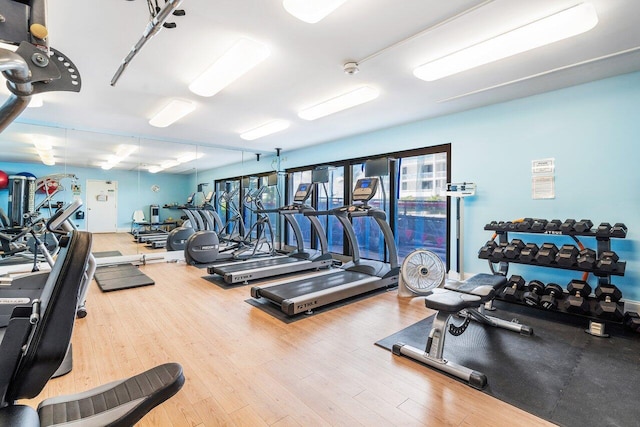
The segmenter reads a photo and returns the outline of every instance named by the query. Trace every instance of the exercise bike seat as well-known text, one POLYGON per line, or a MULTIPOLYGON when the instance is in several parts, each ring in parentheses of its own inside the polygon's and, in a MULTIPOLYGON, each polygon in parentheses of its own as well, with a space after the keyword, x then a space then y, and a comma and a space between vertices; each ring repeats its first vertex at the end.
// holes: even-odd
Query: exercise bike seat
POLYGON ((38 407, 38 412, 41 427, 48 426, 80 425, 85 426, 126 426, 134 424, 153 408, 179 391, 185 381, 181 365, 174 363, 166 363, 124 380, 112 382, 78 394, 50 398, 41 402, 38 407))

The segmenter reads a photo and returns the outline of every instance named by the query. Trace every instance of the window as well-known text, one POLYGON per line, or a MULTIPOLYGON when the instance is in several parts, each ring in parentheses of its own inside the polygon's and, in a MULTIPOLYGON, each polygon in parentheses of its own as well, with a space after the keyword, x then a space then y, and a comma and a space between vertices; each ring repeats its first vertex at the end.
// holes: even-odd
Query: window
MULTIPOLYGON (((323 185, 318 185, 318 199, 317 210, 329 210, 343 206, 345 205, 344 190, 344 167, 337 167, 329 170, 329 182, 323 185)), ((340 254, 344 253, 344 239, 342 227, 336 217, 332 215, 327 215, 320 218, 327 234, 328 248, 330 252, 334 252, 340 254)))
MULTIPOLYGON (((352 222, 359 245, 360 254, 361 258, 385 260, 385 244, 382 233, 375 220, 369 217, 352 218, 352 222)), ((388 220, 389 216, 389 175, 382 177, 375 195, 368 203, 369 205, 385 211, 387 215, 388 220)), ((358 179, 365 177, 364 170, 364 163, 360 163, 352 166, 353 182, 352 188, 358 179)))
MULTIPOLYGON (((404 152, 390 153, 384 156, 394 159, 390 164, 390 176, 383 176, 383 182, 369 204, 384 211, 394 234, 400 262, 413 250, 425 248, 433 251, 440 256, 447 266, 449 200, 441 195, 450 179, 448 164, 450 157, 450 145, 438 146, 404 152)), ((353 159, 334 164, 329 169, 329 182, 318 187, 318 196, 315 208, 319 210, 330 210, 344 205, 350 198, 345 191, 351 192, 358 178, 364 177, 364 159, 353 159)), ((356 217, 351 220, 358 241, 358 245, 361 258, 389 261, 381 230, 371 217, 356 217)), ((343 227, 334 215, 319 217, 326 230, 330 251, 340 255, 350 255, 344 245, 343 227)), ((296 187, 315 166, 311 165, 289 173, 289 203, 296 187)))
MULTIPOLYGON (((310 168, 309 170, 297 172, 290 174, 289 182, 293 185, 290 185, 288 199, 291 204, 293 201, 293 196, 300 183, 312 183, 312 172, 310 168)), ((312 247, 311 240, 311 226, 308 218, 301 214, 296 214, 292 216, 298 224, 301 230, 303 239, 304 247, 308 249, 312 247)), ((297 244, 295 240, 295 236, 291 229, 290 225, 285 221, 285 226, 287 230, 285 233, 287 246, 288 245, 295 248, 297 244)), ((306 204, 311 204, 312 200, 308 200, 306 204)))
MULTIPOLYGON (((446 197, 440 195, 439 189, 443 188, 445 183, 440 183, 441 180, 436 180, 436 188, 434 192, 434 180, 421 180, 421 190, 401 187, 396 201, 397 221, 395 233, 399 256, 402 259, 415 249, 423 248, 428 249, 436 253, 446 262, 447 256, 447 202, 446 197)), ((400 162, 410 168, 414 165, 430 166, 433 171, 433 164, 428 162, 432 162, 442 154, 443 161, 437 164, 438 170, 444 166, 446 175, 446 153, 439 153, 435 155, 431 154, 405 157, 398 158, 400 162)), ((410 182, 420 182, 419 176, 415 174, 404 177, 410 182)))

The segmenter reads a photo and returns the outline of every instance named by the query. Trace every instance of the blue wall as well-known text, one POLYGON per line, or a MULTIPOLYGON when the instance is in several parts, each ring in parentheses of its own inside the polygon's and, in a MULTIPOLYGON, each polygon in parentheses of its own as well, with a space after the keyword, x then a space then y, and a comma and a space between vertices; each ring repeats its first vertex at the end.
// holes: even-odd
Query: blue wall
MULTIPOLYGON (((627 239, 614 241, 611 246, 627 264, 626 276, 613 278, 612 282, 621 288, 626 299, 640 301, 638 239, 640 235, 640 192, 636 187, 640 182, 638 137, 640 133, 640 73, 633 73, 447 116, 412 123, 284 153, 282 167, 289 168, 323 162, 448 143, 452 144, 452 181, 472 181, 478 184, 478 195, 465 201, 465 272, 488 272, 487 262, 477 259, 477 251, 492 235, 482 227, 491 220, 509 220, 522 217, 555 218, 590 218, 597 224, 601 222, 624 222, 630 228, 627 239), (555 157, 556 198, 551 200, 532 200, 531 195, 531 160, 555 157)), ((260 162, 248 162, 210 171, 199 171, 197 180, 201 182, 232 176, 270 171, 272 157, 266 157, 260 162)), ((554 281, 564 285, 572 278, 580 277, 579 273, 512 265, 509 273, 520 273, 528 280, 535 278, 547 282, 554 281)), ((562 238, 546 238, 559 246, 573 241, 562 238)), ((593 239, 584 239, 587 246, 595 246, 593 239)), ((527 241, 531 236, 517 235, 527 241)))
MULTIPOLYGON (((41 177, 52 174, 63 173, 75 174, 78 179, 77 183, 81 186, 81 199, 86 202, 86 183, 87 179, 100 180, 110 180, 118 182, 118 230, 129 230, 131 225, 131 219, 134 210, 142 209, 147 219, 149 219, 149 204, 155 204, 162 205, 175 202, 182 203, 186 200, 189 180, 189 176, 185 175, 165 174, 151 174, 147 172, 127 171, 114 169, 107 171, 96 168, 65 167, 64 165, 48 166, 42 164, 24 163, 6 163, 0 162, 0 169, 10 175, 22 172, 30 172, 37 177, 41 177), (150 189, 153 184, 160 186, 160 191, 154 192, 150 189)), ((62 184, 66 190, 55 195, 54 201, 70 202, 73 198, 70 179, 63 179, 62 184)), ((8 196, 8 189, 0 190, 0 206, 7 212, 8 196)), ((176 217, 175 211, 160 209, 161 220, 171 216, 176 217)), ((77 220, 73 222, 81 229, 85 227, 85 220, 77 220)), ((36 204, 45 196, 39 193, 36 198, 36 204)))

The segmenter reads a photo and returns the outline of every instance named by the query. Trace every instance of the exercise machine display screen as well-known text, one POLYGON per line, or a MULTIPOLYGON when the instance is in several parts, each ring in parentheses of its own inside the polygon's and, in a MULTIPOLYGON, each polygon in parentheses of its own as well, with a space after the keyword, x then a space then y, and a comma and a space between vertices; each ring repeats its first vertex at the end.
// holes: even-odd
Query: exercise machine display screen
POLYGON ((373 198, 377 190, 378 184, 378 178, 362 178, 357 181, 353 193, 353 201, 359 201, 366 202, 373 198))
POLYGON ((302 183, 298 185, 298 187, 294 196, 294 202, 303 202, 307 200, 310 194, 313 187, 311 184, 306 183, 302 183))
POLYGON ((191 194, 187 199, 186 203, 189 204, 191 204, 192 203, 195 196, 195 193, 191 193, 191 194))
POLYGON ((210 204, 213 198, 214 191, 210 191, 205 197, 204 201, 206 202, 204 203, 210 204))

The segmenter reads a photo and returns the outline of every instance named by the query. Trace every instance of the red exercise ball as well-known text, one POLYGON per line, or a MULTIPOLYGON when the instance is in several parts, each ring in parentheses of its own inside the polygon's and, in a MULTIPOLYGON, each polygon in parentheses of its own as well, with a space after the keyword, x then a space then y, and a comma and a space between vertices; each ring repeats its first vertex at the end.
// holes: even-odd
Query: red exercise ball
POLYGON ((5 189, 8 187, 9 183, 8 174, 3 171, 0 170, 0 189, 5 189))

